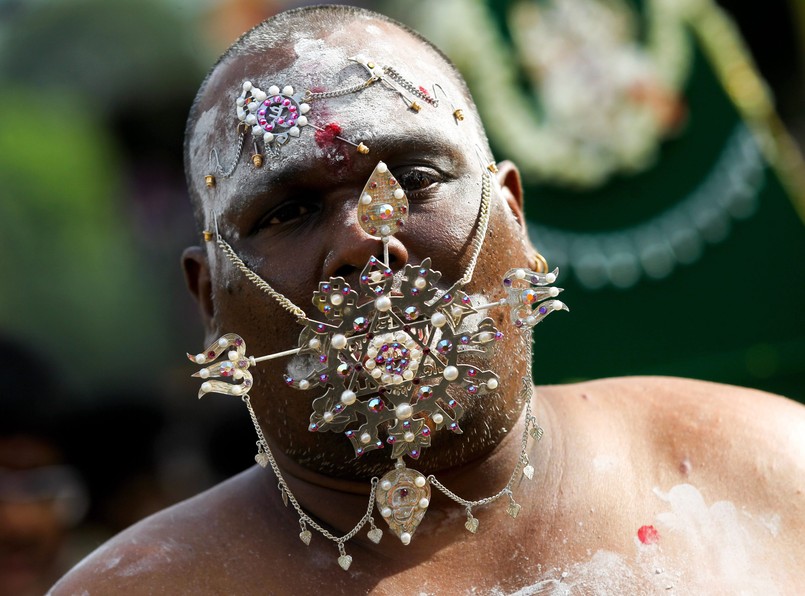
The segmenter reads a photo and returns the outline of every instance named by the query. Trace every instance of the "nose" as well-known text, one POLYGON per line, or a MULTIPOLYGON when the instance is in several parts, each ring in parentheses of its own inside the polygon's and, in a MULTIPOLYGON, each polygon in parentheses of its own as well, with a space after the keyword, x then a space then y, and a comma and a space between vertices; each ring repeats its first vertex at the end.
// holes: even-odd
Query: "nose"
MULTIPOLYGON (((350 213, 348 208, 340 217, 341 225, 337 224, 331 228, 330 237, 330 246, 324 261, 323 272, 326 278, 339 276, 348 279, 355 276, 362 271, 370 258, 374 256, 382 260, 384 255, 383 243, 381 238, 372 236, 362 229, 358 222, 354 209, 350 213)), ((408 252, 402 241, 395 236, 390 236, 388 243, 388 266, 394 270, 401 268, 408 260, 408 252)))

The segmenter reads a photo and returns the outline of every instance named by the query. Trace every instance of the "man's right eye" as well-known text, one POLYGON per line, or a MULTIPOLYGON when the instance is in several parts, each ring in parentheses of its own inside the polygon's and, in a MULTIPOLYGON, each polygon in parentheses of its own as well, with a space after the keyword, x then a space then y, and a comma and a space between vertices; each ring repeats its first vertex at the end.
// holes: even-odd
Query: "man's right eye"
POLYGON ((309 206, 303 203, 295 202, 291 202, 280 205, 264 216, 258 225, 258 229, 276 226, 291 223, 300 222, 310 214, 311 210, 309 206))

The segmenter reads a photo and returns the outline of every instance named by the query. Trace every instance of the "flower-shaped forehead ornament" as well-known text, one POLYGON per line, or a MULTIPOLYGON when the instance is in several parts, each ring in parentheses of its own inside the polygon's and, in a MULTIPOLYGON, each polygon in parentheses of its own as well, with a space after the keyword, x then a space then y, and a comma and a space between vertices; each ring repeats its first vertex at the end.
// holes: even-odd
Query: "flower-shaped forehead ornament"
MULTIPOLYGON (((481 399, 499 390, 499 376, 476 363, 485 362, 503 334, 483 312, 491 308, 508 307, 515 327, 532 327, 554 310, 568 310, 556 297, 561 290, 550 286, 558 274, 513 268, 503 279, 504 297, 494 302, 476 305, 462 287, 470 280, 488 222, 490 183, 487 175, 483 180, 480 238, 474 242, 469 272, 445 291, 439 288, 441 274, 432 268, 429 257, 418 264, 406 264, 396 277, 388 264, 388 238, 406 225, 409 207, 405 193, 383 162, 379 163, 359 196, 356 216, 363 230, 383 241, 384 258, 370 257, 354 288, 339 276, 320 282, 311 299, 321 318, 298 317, 303 327, 296 348, 259 358, 246 356, 244 339, 230 333, 190 360, 205 367, 195 375, 204 378, 198 397, 210 392, 246 396, 252 384, 250 369, 260 361, 293 354, 306 356, 310 364, 302 375, 284 375, 285 384, 296 389, 315 392, 308 429, 312 432, 344 433, 358 457, 372 450, 387 449, 396 466, 372 485, 379 512, 396 535, 407 545, 429 505, 431 484, 441 489, 437 481, 405 466, 404 457, 416 460, 431 443, 432 434, 441 430, 462 434, 460 423, 467 400, 481 399)), ((261 443, 257 461, 267 464, 268 446, 261 443)), ((467 529, 474 532, 478 525, 469 505, 467 529)), ((225 251, 232 248, 219 238, 225 251)), ((518 465, 527 463, 524 453, 518 465)))

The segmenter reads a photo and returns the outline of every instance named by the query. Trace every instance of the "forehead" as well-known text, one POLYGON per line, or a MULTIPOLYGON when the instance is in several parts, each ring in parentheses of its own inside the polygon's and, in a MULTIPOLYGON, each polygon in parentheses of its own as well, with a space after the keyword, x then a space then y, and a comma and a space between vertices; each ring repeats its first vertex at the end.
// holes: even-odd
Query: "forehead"
MULTIPOLYGON (((211 149, 215 148, 225 169, 236 152, 238 137, 234 104, 245 80, 260 88, 293 86, 295 91, 326 92, 350 87, 368 79, 369 75, 365 68, 349 58, 360 55, 384 67, 392 67, 415 86, 434 96, 434 84, 441 87, 435 94, 441 105, 436 109, 419 99, 422 109, 417 113, 410 109, 397 91, 380 82, 357 93, 311 102, 311 110, 307 115, 310 124, 327 130, 319 133, 311 126, 302 128, 300 135, 281 147, 281 156, 257 171, 246 157, 242 157, 232 177, 220 181, 209 208, 220 210, 237 197, 247 195, 252 188, 266 189, 301 176, 321 176, 329 180, 368 175, 379 160, 440 154, 442 159, 456 160, 480 140, 469 118, 459 126, 453 116, 453 107, 464 107, 462 88, 446 62, 422 42, 389 23, 369 18, 361 18, 333 31, 300 30, 265 33, 278 36, 271 48, 253 47, 246 54, 228 59, 211 76, 200 104, 197 118, 190 128, 189 152, 192 183, 204 198, 203 175, 210 173, 209 156, 211 149), (359 155, 353 146, 334 138, 335 134, 356 143, 362 142, 371 149, 368 155, 359 155)), ((243 153, 253 153, 254 138, 249 131, 243 153)), ((257 139, 257 149, 262 152, 262 139, 257 139)), ((416 99, 409 91, 406 96, 416 99)))

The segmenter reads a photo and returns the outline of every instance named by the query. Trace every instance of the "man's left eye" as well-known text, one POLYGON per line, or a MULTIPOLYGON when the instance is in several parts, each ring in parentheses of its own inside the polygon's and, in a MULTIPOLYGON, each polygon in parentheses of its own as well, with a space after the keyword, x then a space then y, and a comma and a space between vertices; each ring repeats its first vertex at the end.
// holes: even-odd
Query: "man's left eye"
POLYGON ((442 177, 437 172, 427 169, 411 169, 397 173, 396 177, 400 185, 406 192, 413 193, 424 190, 442 181, 442 177))

